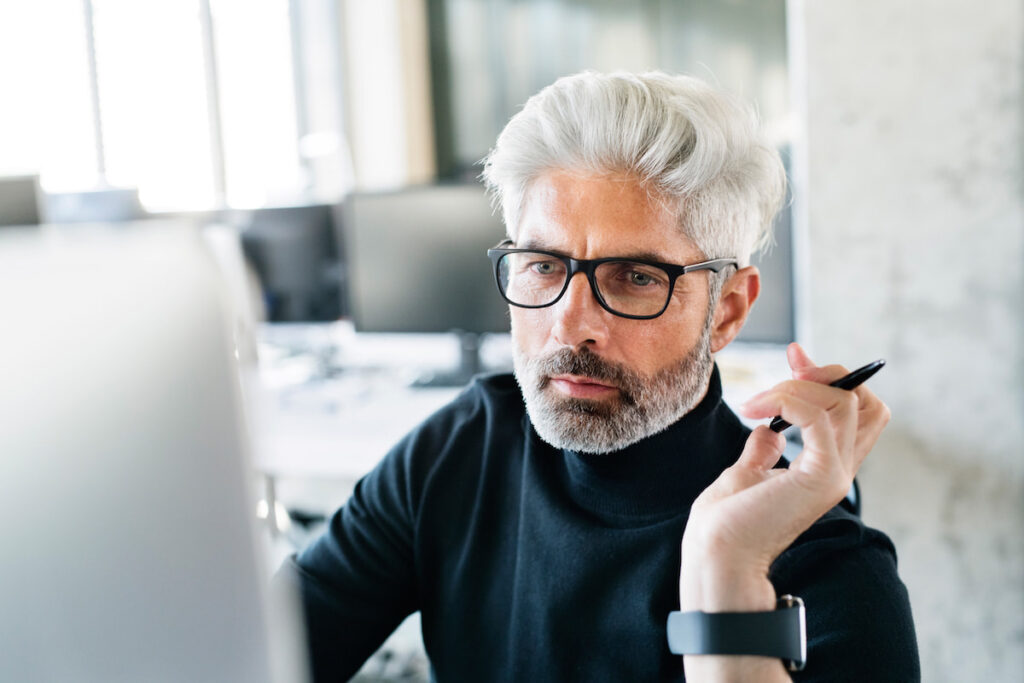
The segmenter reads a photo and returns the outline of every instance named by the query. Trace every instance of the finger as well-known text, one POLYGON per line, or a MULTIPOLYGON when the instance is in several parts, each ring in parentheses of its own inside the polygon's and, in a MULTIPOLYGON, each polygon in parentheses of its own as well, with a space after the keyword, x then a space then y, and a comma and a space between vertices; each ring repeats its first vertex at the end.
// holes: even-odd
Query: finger
MULTIPOLYGON (((834 433, 834 439, 842 467, 852 475, 856 473, 879 437, 890 418, 888 407, 874 394, 865 388, 863 392, 852 392, 811 382, 792 380, 778 384, 773 390, 753 398, 758 398, 774 391, 794 396, 825 409, 834 433), (864 393, 866 402, 859 397, 864 393)), ((748 417, 755 419, 774 416, 775 406, 752 400, 740 407, 740 411, 748 417)), ((828 445, 819 445, 820 434, 804 434, 805 440, 816 451, 824 453, 828 451, 828 445)))
MULTIPOLYGON (((826 411, 828 420, 835 434, 835 439, 841 452, 845 453, 856 447, 858 432, 860 428, 859 399, 857 395, 848 391, 812 382, 793 380, 781 383, 771 390, 758 395, 740 406, 740 412, 752 419, 766 418, 781 414, 783 418, 792 423, 784 414, 777 412, 777 405, 770 398, 773 393, 793 397, 826 411)), ((855 459, 851 453, 850 460, 855 459)))
MULTIPOLYGON (((754 396, 740 407, 756 405, 761 397, 777 392, 799 397, 806 401, 819 405, 827 409, 844 402, 858 404, 860 399, 859 395, 853 392, 813 381, 795 380, 786 380, 776 385, 770 389, 754 396)), ((750 414, 749 417, 765 417, 768 415, 758 415, 750 414)))
POLYGON ((857 401, 857 423, 855 441, 853 446, 856 458, 856 466, 858 467, 874 445, 879 437, 881 432, 888 423, 891 416, 889 409, 874 392, 862 385, 849 392, 857 401))
POLYGON ((747 441, 741 454, 735 463, 726 469, 701 494, 695 503, 696 506, 715 501, 756 485, 773 476, 778 472, 785 472, 784 468, 777 470, 772 469, 779 459, 785 446, 785 438, 762 425, 753 431, 747 441))
MULTIPOLYGON (((801 456, 810 451, 825 459, 814 468, 841 466, 840 445, 852 446, 855 433, 854 417, 856 410, 852 395, 842 396, 843 391, 832 388, 832 392, 842 392, 829 395, 835 401, 825 404, 809 401, 802 395, 795 395, 780 391, 769 391, 753 398, 740 408, 743 413, 751 418, 765 417, 777 414, 790 423, 802 428, 805 449, 801 456)), ((817 385, 822 389, 830 388, 817 385)))
POLYGON ((858 468, 876 443, 881 433, 891 419, 891 413, 887 405, 866 388, 861 399, 862 392, 858 392, 859 407, 857 432, 854 449, 856 453, 858 468))
POLYGON ((828 384, 848 374, 848 370, 840 365, 819 366, 814 363, 800 344, 793 342, 787 348, 787 358, 794 379, 818 382, 819 383, 828 384))
POLYGON ((825 366, 817 366, 810 368, 802 368, 794 370, 793 375, 794 379, 815 382, 826 385, 843 377, 850 372, 845 366, 837 364, 832 364, 825 366))
POLYGON ((809 370, 817 367, 800 344, 793 342, 787 346, 787 360, 792 370, 795 372, 803 370, 809 370))
MULTIPOLYGON (((846 495, 854 478, 891 417, 889 409, 884 403, 872 394, 867 406, 861 400, 858 413, 857 432, 851 458, 842 458, 842 466, 838 468, 827 467, 827 459, 821 458, 808 447, 794 461, 790 466, 797 476, 786 484, 793 484, 802 489, 818 487, 837 503, 846 495)), ((804 432, 805 443, 814 436, 808 431, 804 432)))
MULTIPOLYGON (((873 444, 877 441, 882 429, 888 422, 888 410, 879 398, 866 387, 862 385, 853 389, 859 404, 859 414, 857 424, 856 452, 861 460, 866 456, 873 444)), ((792 350, 787 350, 787 356, 790 356, 790 365, 794 370, 794 379, 826 385, 850 374, 844 366, 836 365, 818 367, 813 365, 803 348, 796 344, 790 344, 792 350)))
MULTIPOLYGON (((888 408, 867 386, 861 385, 850 391, 811 381, 795 380, 788 380, 778 384, 769 391, 780 391, 801 397, 830 409, 844 401, 855 402, 857 409, 857 417, 858 445, 863 437, 868 445, 873 444, 880 431, 888 422, 891 416, 888 408)), ((739 408, 746 416, 754 419, 774 416, 755 413, 744 405, 739 408)), ((757 398, 767 392, 763 392, 751 398, 757 398)))
POLYGON ((781 434, 777 433, 762 425, 757 427, 748 438, 736 465, 758 470, 768 470, 775 466, 781 456, 786 444, 786 438, 781 434))

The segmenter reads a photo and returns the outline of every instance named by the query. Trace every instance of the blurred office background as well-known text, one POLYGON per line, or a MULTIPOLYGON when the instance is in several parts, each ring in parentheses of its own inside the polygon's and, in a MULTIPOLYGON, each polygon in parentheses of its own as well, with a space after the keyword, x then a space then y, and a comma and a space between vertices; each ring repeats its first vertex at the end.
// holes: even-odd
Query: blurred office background
MULTIPOLYGON (((854 365, 885 356, 890 366, 871 382, 895 416, 860 476, 865 520, 893 536, 915 612, 925 681, 1019 681, 1024 674, 1024 56, 1024 7, 1016 0, 909 0, 898 4, 879 0, 284 0, 40 0, 0 4, 0 223, 69 232, 85 222, 133 232, 167 220, 203 232, 253 298, 239 315, 239 335, 249 335, 264 394, 265 413, 254 409, 263 507, 279 549, 302 543, 393 437, 450 396, 469 371, 508 366, 507 324, 482 252, 503 234, 476 181, 480 160, 527 97, 560 76, 583 69, 687 72, 718 83, 756 104, 791 173, 792 202, 778 219, 776 245, 761 261, 766 291, 738 348, 722 354, 723 372, 737 395, 784 374, 781 346, 796 338, 822 361, 854 365), (372 405, 404 405, 398 423, 372 405), (409 382, 434 380, 450 388, 410 390, 409 382), (452 280, 434 282, 439 263, 452 280)), ((399 642, 365 671, 367 675, 413 680, 423 664, 399 659, 416 643, 399 642)))

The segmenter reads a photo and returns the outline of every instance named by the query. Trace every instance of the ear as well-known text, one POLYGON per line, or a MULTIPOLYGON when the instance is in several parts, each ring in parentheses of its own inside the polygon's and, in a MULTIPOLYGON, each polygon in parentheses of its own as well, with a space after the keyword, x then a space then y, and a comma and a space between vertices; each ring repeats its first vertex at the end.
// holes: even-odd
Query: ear
POLYGON ((760 277, 758 269, 754 266, 748 266, 737 271, 724 284, 715 310, 711 335, 711 351, 717 352, 729 344, 738 334, 760 292, 760 277))

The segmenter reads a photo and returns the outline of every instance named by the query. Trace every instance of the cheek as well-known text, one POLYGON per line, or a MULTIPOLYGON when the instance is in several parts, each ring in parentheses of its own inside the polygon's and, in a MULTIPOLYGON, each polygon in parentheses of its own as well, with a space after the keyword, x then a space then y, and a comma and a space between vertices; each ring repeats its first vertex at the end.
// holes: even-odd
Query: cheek
POLYGON ((703 324, 703 316, 699 322, 685 318, 673 320, 667 319, 654 324, 634 329, 630 340, 623 345, 623 354, 627 356, 635 367, 648 374, 673 366, 688 355, 698 341, 703 324))
POLYGON ((513 344, 522 351, 530 352, 542 347, 545 341, 545 326, 542 321, 543 317, 538 311, 532 311, 515 307, 510 307, 511 333, 513 344))
POLYGON ((671 362, 685 342, 678 330, 661 328, 657 330, 636 330, 621 346, 621 353, 625 360, 635 369, 649 375, 667 365, 671 362))

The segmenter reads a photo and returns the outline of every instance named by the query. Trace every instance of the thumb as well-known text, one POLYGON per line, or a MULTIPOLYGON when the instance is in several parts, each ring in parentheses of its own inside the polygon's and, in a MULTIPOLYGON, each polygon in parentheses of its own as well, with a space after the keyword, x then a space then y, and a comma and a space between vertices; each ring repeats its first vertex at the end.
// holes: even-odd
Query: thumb
POLYGON ((786 438, 781 434, 773 431, 764 425, 759 425, 748 438, 744 448, 736 464, 741 467, 745 467, 760 470, 769 470, 779 461, 786 444, 786 438))

